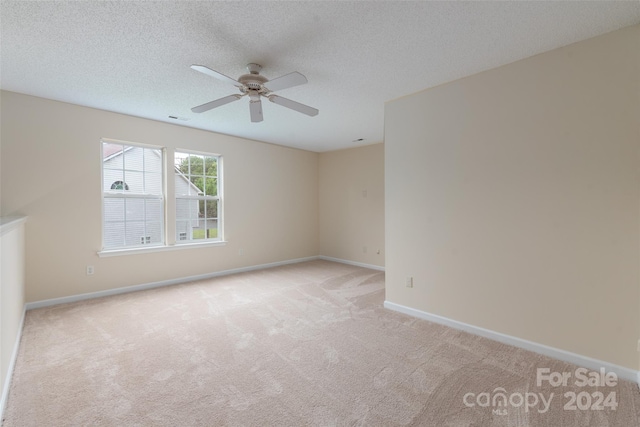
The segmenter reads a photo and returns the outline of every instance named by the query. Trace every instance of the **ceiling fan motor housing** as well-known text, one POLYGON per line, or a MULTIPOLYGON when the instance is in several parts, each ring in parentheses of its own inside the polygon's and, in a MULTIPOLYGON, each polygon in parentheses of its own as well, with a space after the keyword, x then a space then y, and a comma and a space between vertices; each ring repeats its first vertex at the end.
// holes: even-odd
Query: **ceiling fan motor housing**
POLYGON ((269 91, 263 86, 269 80, 266 78, 258 74, 246 74, 239 77, 238 82, 245 86, 247 88, 251 90, 255 90, 267 92, 269 91))
POLYGON ((261 65, 254 63, 249 63, 246 67, 250 74, 245 74, 239 77, 238 82, 242 84, 244 87, 240 89, 243 93, 247 93, 247 90, 252 91, 257 91, 262 95, 267 95, 270 91, 262 85, 269 81, 269 80, 263 76, 259 75, 260 70, 263 69, 261 65))

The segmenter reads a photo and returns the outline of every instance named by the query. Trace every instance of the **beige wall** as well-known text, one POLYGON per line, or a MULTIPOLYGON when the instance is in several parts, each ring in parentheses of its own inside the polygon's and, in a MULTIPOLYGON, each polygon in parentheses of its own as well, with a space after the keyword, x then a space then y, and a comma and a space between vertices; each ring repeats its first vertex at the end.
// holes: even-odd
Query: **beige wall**
POLYGON ((319 160, 319 192, 320 196, 319 219, 319 238, 321 255, 375 266, 384 267, 384 144, 376 144, 355 148, 321 153, 319 160))
MULTIPOLYGON (((18 339, 24 307, 25 273, 24 219, 5 222, 0 219, 0 394, 4 389, 5 383, 8 379, 8 372, 12 355, 18 339)), ((2 402, 0 402, 0 414, 3 409, 2 402)))
POLYGON ((639 214, 640 176, 639 150, 640 146, 640 25, 584 41, 387 103, 385 112, 386 290, 387 301, 638 370, 637 342, 640 337, 640 218, 639 214), (415 288, 405 288, 405 276, 414 276, 415 288))
POLYGON ((2 91, 1 215, 24 215, 30 217, 26 229, 26 298, 28 302, 210 273, 225 270, 318 255, 318 154, 63 103, 2 91), (100 258, 95 254, 101 248, 100 141, 103 137, 135 142, 223 154, 224 164, 224 194, 225 234, 228 244, 224 246, 100 258), (85 274, 86 265, 95 265, 95 273, 92 277, 85 274))

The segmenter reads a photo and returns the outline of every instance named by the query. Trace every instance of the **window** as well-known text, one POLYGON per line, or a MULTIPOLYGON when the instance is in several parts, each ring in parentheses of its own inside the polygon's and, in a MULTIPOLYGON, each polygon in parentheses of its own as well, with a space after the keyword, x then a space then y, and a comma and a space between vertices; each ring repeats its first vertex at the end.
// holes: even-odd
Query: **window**
POLYGON ((174 164, 176 173, 175 189, 176 197, 176 243, 193 243, 194 241, 221 240, 221 218, 219 214, 221 210, 220 185, 220 156, 209 154, 195 153, 176 151, 174 164))
POLYGON ((167 149, 163 147, 103 139, 101 143, 102 153, 102 184, 103 220, 102 224, 103 246, 99 254, 106 256, 125 254, 142 249, 154 251, 167 248, 206 243, 216 245, 223 243, 222 223, 221 168, 222 157, 216 154, 167 149), (174 158, 166 159, 167 153, 174 158), (175 211, 172 204, 175 200, 175 211))
POLYGON ((129 190, 129 186, 125 183, 122 181, 115 181, 111 186, 110 190, 129 190))
POLYGON ((158 245, 164 245, 164 211, 165 207, 163 167, 164 163, 164 150, 158 147, 152 147, 102 140, 103 216, 103 249, 117 249, 158 245))

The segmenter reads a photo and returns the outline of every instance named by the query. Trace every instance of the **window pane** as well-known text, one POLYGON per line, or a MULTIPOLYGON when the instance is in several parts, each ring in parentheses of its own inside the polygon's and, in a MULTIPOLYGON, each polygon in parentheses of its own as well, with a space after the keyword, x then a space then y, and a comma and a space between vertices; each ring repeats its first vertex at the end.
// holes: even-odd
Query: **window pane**
POLYGON ((157 244, 162 243, 162 222, 146 222, 146 231, 145 235, 148 239, 144 244, 157 244))
POLYGON ((122 170, 117 170, 105 169, 103 173, 103 190, 111 190, 114 183, 120 182, 124 182, 124 174, 122 170))
POLYGON ((124 146, 121 144, 103 143, 103 150, 104 168, 123 169, 123 152, 124 146))
POLYGON ((217 219, 206 219, 203 223, 203 227, 206 231, 205 230, 206 237, 211 239, 219 237, 218 236, 218 223, 217 219))
POLYGON ((144 199, 134 199, 130 198, 125 200, 125 207, 126 221, 139 221, 144 220, 145 216, 145 212, 144 199))
POLYGON ((217 178, 206 178, 205 184, 205 195, 210 196, 217 196, 218 192, 217 187, 217 178))
POLYGON ((144 171, 144 157, 146 153, 147 149, 139 147, 128 147, 124 153, 124 170, 140 171, 144 171))
POLYGON ((190 167, 189 174, 192 175, 198 175, 202 176, 203 174, 203 156, 191 154, 189 157, 190 161, 190 163, 189 161, 190 167))
POLYGON ((158 195, 162 194, 162 174, 159 172, 145 172, 144 177, 144 192, 148 194, 154 194, 158 195))
POLYGON ((195 240, 201 240, 206 238, 205 235, 205 230, 199 223, 198 226, 192 228, 192 239, 195 240))
POLYGON ((126 246, 136 246, 145 244, 145 225, 143 221, 130 221, 126 223, 125 238, 125 242, 126 246))
POLYGON ((133 171, 126 170, 124 173, 124 180, 127 184, 131 192, 138 193, 144 193, 144 176, 143 172, 137 171, 133 171))
POLYGON ((190 221, 177 221, 176 224, 176 239, 179 243, 179 241, 187 240, 191 240, 191 225, 190 221))
POLYGON ((176 219, 179 220, 198 219, 198 200, 176 199, 176 219))
POLYGON ((162 151, 157 149, 145 149, 144 164, 144 170, 149 172, 153 172, 160 173, 162 170, 162 151))
POLYGON ((117 221, 121 222, 125 220, 124 209, 124 199, 106 198, 108 199, 104 199, 104 222, 113 222, 117 221))
POLYGON ((189 181, 191 184, 191 190, 188 194, 193 194, 195 195, 204 193, 203 192, 202 177, 200 176, 193 176, 193 175, 189 177, 189 181))
POLYGON ((191 183, 187 177, 181 174, 176 172, 175 177, 175 187, 176 195, 179 196, 189 195, 193 193, 192 188, 193 188, 191 183))
POLYGON ((205 214, 206 218, 211 218, 211 219, 219 217, 218 216, 218 201, 212 200, 210 200, 205 202, 205 214))
POLYGON ((208 177, 217 177, 217 158, 215 157, 206 157, 205 164, 206 164, 205 175, 208 177))
POLYGON ((146 218, 144 218, 148 221, 152 221, 161 222, 163 217, 163 200, 146 200, 146 218))
POLYGON ((113 248, 120 247, 124 245, 124 228, 125 230, 124 222, 112 222, 104 224, 104 248, 113 248))
POLYGON ((189 155, 187 153, 175 152, 174 155, 174 166, 179 170, 184 173, 186 173, 183 169, 182 171, 182 166, 185 162, 189 162, 187 161, 189 155))

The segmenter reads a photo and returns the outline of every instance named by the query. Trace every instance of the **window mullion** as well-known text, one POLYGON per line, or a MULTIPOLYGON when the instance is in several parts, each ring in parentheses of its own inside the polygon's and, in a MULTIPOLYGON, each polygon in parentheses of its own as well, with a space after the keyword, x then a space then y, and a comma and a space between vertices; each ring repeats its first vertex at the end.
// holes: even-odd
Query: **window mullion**
POLYGON ((162 194, 144 193, 130 193, 110 192, 104 191, 104 198, 124 198, 122 199, 133 198, 150 199, 161 200, 165 198, 162 194))

